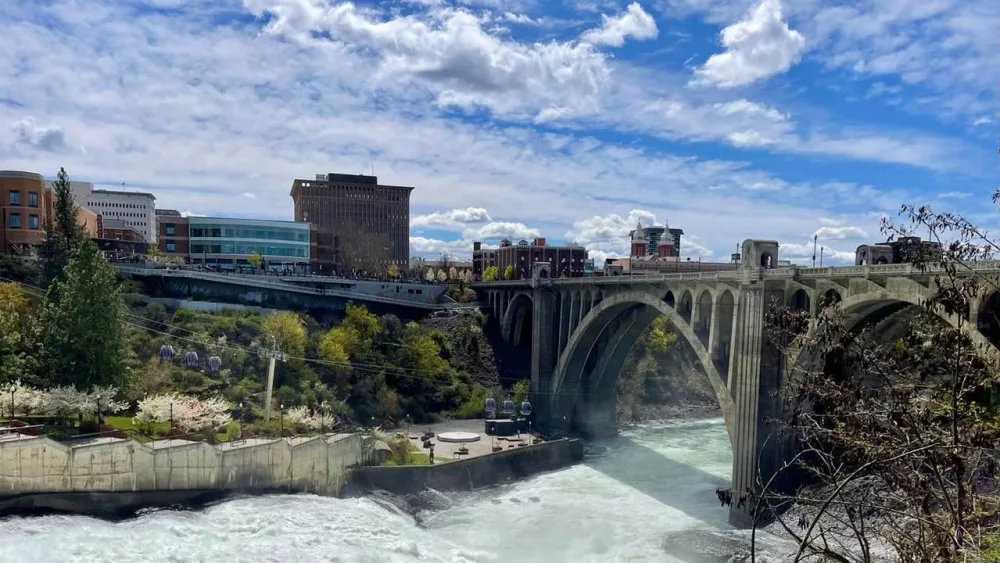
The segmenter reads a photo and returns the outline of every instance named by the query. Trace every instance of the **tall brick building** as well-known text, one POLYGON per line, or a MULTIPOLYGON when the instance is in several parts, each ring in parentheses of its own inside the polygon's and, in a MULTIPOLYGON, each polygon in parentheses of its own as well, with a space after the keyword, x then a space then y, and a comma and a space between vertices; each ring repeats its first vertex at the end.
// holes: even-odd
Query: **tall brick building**
POLYGON ((344 270, 363 270, 371 272, 382 272, 392 263, 404 271, 409 265, 409 200, 413 187, 380 185, 376 176, 340 174, 317 174, 314 180, 294 179, 290 194, 293 200, 295 221, 312 223, 320 236, 325 233, 333 239, 324 245, 344 270))

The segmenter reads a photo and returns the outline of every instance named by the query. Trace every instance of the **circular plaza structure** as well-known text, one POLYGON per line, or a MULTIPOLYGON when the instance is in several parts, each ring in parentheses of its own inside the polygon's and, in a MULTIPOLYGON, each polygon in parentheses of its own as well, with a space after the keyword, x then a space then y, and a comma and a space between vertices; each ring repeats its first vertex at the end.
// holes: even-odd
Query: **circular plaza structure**
POLYGON ((480 435, 476 433, 466 432, 443 432, 445 433, 440 433, 436 436, 439 442, 458 443, 465 443, 480 441, 480 435))

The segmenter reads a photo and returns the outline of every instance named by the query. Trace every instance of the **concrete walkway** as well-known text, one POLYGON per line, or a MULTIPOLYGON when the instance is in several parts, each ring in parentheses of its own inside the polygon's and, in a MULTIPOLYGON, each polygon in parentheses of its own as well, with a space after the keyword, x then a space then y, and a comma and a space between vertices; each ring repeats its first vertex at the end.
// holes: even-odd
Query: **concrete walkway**
MULTIPOLYGON (((426 453, 421 447, 420 437, 428 430, 435 433, 435 437, 430 440, 434 447, 436 461, 449 460, 461 458, 476 457, 492 453, 492 448, 495 443, 507 450, 513 445, 515 449, 518 443, 527 443, 527 436, 522 434, 519 441, 516 436, 502 438, 487 436, 485 432, 485 421, 481 419, 465 419, 429 424, 414 424, 409 427, 410 442, 426 453), (439 442, 436 435, 446 432, 461 432, 476 433, 481 437, 478 441, 466 443, 439 442), (463 446, 467 447, 470 452, 466 455, 457 456, 453 454, 463 446)), ((403 435, 404 429, 399 428, 385 431, 387 439, 393 437, 398 433, 403 435)))

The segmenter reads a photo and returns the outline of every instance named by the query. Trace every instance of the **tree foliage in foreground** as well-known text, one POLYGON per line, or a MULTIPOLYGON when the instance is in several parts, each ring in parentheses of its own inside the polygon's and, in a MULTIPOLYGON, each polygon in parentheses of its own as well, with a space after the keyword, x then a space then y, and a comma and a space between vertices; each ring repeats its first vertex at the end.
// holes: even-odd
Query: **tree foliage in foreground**
POLYGON ((127 309, 120 293, 116 270, 101 254, 95 243, 87 240, 79 247, 66 267, 62 278, 57 278, 48 289, 41 317, 42 368, 40 375, 46 386, 72 385, 85 390, 97 385, 125 386, 130 362, 129 333, 122 322, 126 317, 127 309))
MULTIPOLYGON (((921 306, 897 313, 907 329, 894 335, 887 324, 855 325, 856 319, 836 305, 823 311, 807 334, 804 314, 776 307, 769 315, 769 339, 790 359, 798 349, 815 362, 789 367, 789 384, 783 395, 792 416, 787 429, 800 454, 784 469, 807 477, 810 484, 789 495, 778 491, 767 482, 760 483, 763 494, 752 500, 759 516, 771 516, 799 545, 796 561, 817 553, 835 561, 873 561, 891 552, 891 561, 1000 561, 1000 488, 998 482, 1000 431, 1000 381, 995 344, 984 346, 969 311, 998 289, 997 280, 967 273, 976 260, 992 259, 1000 250, 998 242, 959 215, 933 212, 929 207, 902 207, 909 225, 884 222, 883 229, 892 238, 930 231, 932 239, 943 243, 943 252, 909 256, 916 268, 934 266, 931 287, 921 306)), ((980 318, 996 311, 981 311, 980 318)))

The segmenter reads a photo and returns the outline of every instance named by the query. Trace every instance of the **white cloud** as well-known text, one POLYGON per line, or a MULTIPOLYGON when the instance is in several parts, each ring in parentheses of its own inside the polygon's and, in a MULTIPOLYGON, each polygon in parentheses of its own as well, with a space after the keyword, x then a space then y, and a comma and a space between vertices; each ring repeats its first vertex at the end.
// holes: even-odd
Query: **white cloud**
MULTIPOLYGON (((814 245, 812 240, 803 243, 783 242, 779 243, 779 260, 788 260, 795 264, 802 266, 812 266, 812 261, 814 245)), ((838 250, 824 245, 815 245, 816 266, 824 266, 853 264, 855 260, 855 251, 838 250)))
POLYGON ((845 225, 837 226, 823 226, 813 234, 821 240, 843 240, 864 239, 868 239, 868 233, 858 227, 845 225))
POLYGON ((266 33, 287 37, 308 45, 319 46, 331 43, 339 48, 334 52, 318 50, 316 56, 327 56, 332 63, 345 51, 362 56, 371 53, 378 67, 376 82, 416 82, 434 93, 439 104, 466 108, 485 107, 498 114, 533 114, 556 107, 574 114, 587 114, 597 110, 600 95, 609 81, 609 72, 604 56, 589 43, 572 41, 525 44, 491 34, 484 27, 486 20, 462 9, 439 8, 422 15, 397 15, 384 20, 371 10, 360 9, 351 3, 331 3, 326 0, 244 0, 244 4, 256 17, 271 16, 266 33), (330 40, 318 39, 316 34, 328 34, 330 40))
POLYGON ((780 0, 761 0, 746 15, 744 19, 730 25, 721 31, 721 42, 727 51, 710 56, 703 66, 696 70, 697 82, 707 83, 726 88, 746 85, 785 72, 799 60, 806 43, 802 35, 797 31, 791 29, 783 19, 780 0))
POLYGON ((487 210, 483 208, 473 207, 461 209, 454 209, 447 211, 415 216, 411 220, 411 226, 450 228, 463 228, 466 224, 481 223, 488 223, 492 220, 487 210))
POLYGON ((184 217, 206 217, 207 215, 202 213, 198 213, 189 211, 180 211, 181 216, 184 217))
POLYGON ((621 47, 629 37, 639 40, 649 40, 658 37, 658 29, 653 17, 646 12, 638 2, 633 2, 626 9, 618 15, 613 17, 602 15, 602 24, 600 28, 590 30, 582 35, 582 40, 595 45, 605 45, 615 47, 621 47))
POLYGON ((11 126, 15 136, 14 140, 15 146, 27 146, 47 152, 59 152, 67 150, 67 143, 63 129, 56 125, 38 125, 33 117, 28 116, 18 121, 11 126))
POLYGON ((248 192, 244 192, 241 194, 244 198, 254 200, 258 198, 255 194, 248 192))
POLYGON ((988 116, 981 116, 976 118, 973 123, 973 127, 977 127, 983 125, 988 125, 993 123, 993 119, 988 116))
POLYGON ((529 241, 534 238, 542 236, 540 230, 529 227, 519 222, 501 222, 488 223, 480 227, 468 229, 463 232, 462 238, 467 241, 498 241, 505 238, 515 242, 523 239, 529 241))

